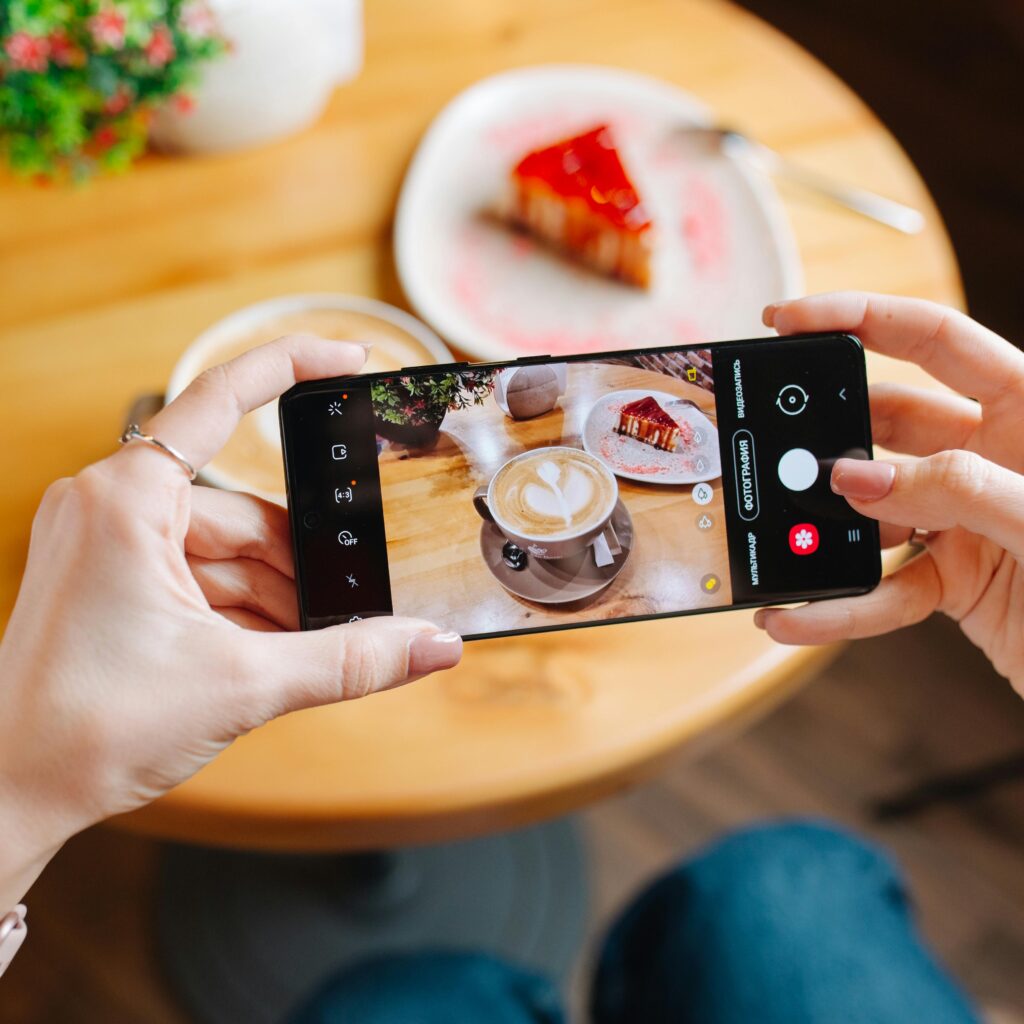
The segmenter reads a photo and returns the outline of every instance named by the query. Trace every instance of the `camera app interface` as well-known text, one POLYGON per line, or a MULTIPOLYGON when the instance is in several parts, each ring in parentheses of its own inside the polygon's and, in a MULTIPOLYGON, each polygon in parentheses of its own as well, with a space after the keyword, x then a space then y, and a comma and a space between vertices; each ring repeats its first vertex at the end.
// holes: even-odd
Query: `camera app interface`
POLYGON ((847 338, 802 342, 766 341, 482 367, 465 364, 350 380, 346 387, 297 395, 285 407, 289 484, 306 624, 316 626, 390 613, 428 618, 471 637, 780 600, 791 594, 863 589, 877 581, 879 555, 875 524, 858 516, 827 486, 831 463, 841 455, 867 456, 863 357, 847 338))

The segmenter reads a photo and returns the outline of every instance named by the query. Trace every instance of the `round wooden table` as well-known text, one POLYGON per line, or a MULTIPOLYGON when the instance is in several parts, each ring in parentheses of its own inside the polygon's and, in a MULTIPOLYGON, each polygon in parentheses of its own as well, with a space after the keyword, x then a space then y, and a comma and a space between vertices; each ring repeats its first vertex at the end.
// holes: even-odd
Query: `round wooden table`
MULTIPOLYGON (((111 451, 133 396, 162 388, 180 351, 204 326, 245 303, 287 292, 337 290, 403 302, 390 255, 391 220, 404 169, 423 130, 450 97, 483 75, 523 64, 564 61, 616 64, 665 78, 704 98, 725 123, 745 129, 808 166, 916 205, 928 215, 924 234, 906 237, 803 195, 782 190, 804 261, 808 289, 867 288, 962 303, 956 260, 928 192, 898 145, 854 95, 805 52, 763 23, 722 0, 651 0, 643 5, 582 0, 553 5, 545 0, 436 1, 367 0, 367 68, 355 83, 339 91, 321 123, 298 137, 253 152, 199 159, 148 159, 128 176, 65 192, 4 181, 0 187, 0 339, 4 376, 2 425, 5 499, 0 510, 0 610, 8 612, 18 587, 34 509, 47 483, 111 451)), ((753 627, 749 611, 472 644, 458 670, 361 701, 290 716, 240 740, 199 775, 159 802, 122 820, 125 828, 208 844, 342 850, 450 838, 511 827, 559 814, 640 778, 680 743, 698 750, 776 704, 829 659, 833 650, 779 648, 753 627)), ((873 378, 917 379, 909 369, 874 359, 873 378)))

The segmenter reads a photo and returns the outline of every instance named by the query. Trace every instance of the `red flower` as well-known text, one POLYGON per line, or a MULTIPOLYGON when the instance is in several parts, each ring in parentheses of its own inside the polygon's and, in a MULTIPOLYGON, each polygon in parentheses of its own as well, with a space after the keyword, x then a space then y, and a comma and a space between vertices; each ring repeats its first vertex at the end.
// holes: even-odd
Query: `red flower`
POLYGON ((133 92, 123 83, 118 86, 117 91, 110 97, 106 101, 103 108, 104 112, 109 115, 117 115, 124 112, 130 105, 133 99, 133 92))
POLYGON ((44 37, 33 36, 25 32, 19 32, 12 35, 5 43, 4 47, 14 69, 35 72, 43 72, 47 70, 50 48, 49 41, 44 37))
POLYGON ((195 108, 196 102, 193 97, 186 94, 179 94, 174 96, 172 101, 175 111, 181 114, 186 115, 192 112, 195 108))
POLYGON ((110 125, 99 128, 93 135, 92 140, 96 147, 101 151, 108 149, 118 141, 118 135, 110 125))
POLYGON ((86 55, 82 48, 75 43, 62 28, 50 33, 48 40, 51 58, 55 64, 66 67, 80 67, 85 65, 86 55))
POLYGON ((171 33, 167 26, 161 24, 154 29, 150 39, 145 48, 145 54, 150 64, 154 67, 163 67, 174 58, 176 51, 171 33))
POLYGON ((125 43, 126 18, 113 7, 108 7, 93 16, 89 21, 89 28, 97 45, 114 49, 120 49, 125 43))

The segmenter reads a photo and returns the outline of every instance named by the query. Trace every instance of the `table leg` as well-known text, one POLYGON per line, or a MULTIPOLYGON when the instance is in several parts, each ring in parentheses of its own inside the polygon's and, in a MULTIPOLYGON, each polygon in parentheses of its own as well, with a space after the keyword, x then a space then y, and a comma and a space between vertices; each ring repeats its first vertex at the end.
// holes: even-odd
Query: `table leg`
POLYGON ((336 970, 361 958, 391 951, 438 948, 489 952, 564 980, 582 947, 587 915, 587 886, 584 847, 576 822, 565 819, 520 831, 449 844, 364 853, 325 855, 283 855, 176 846, 166 847, 161 867, 157 926, 160 957, 171 983, 196 1020, 205 1024, 280 1024, 290 1010, 336 970))

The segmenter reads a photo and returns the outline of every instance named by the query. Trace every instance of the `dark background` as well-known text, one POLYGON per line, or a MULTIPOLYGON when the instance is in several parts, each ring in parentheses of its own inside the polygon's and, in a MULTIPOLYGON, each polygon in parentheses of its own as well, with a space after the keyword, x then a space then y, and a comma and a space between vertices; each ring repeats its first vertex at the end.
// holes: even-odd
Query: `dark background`
POLYGON ((741 0, 742 5, 790 35, 846 81, 884 122, 902 144, 929 187, 946 222, 962 270, 970 312, 977 319, 1020 345, 1024 340, 1024 292, 1020 259, 1024 244, 1024 4, 1017 0, 863 0, 843 4, 830 0, 741 0))

